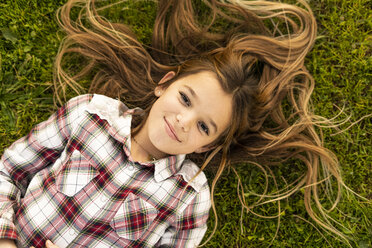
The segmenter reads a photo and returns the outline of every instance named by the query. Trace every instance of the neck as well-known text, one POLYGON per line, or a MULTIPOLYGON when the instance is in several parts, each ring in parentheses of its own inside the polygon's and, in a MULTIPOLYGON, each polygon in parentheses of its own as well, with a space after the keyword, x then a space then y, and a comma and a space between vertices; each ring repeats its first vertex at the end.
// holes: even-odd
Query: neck
POLYGON ((142 162, 151 161, 155 159, 159 159, 164 157, 168 154, 164 154, 166 153, 160 151, 153 146, 149 138, 146 125, 144 125, 131 139, 131 155, 134 160, 142 162))

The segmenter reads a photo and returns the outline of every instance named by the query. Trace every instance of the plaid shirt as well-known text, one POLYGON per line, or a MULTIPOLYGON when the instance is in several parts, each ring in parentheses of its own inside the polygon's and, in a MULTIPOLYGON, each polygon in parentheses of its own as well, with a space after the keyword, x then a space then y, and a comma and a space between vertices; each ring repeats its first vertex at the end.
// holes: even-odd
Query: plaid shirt
POLYGON ((72 99, 46 121, 39 124, 26 136, 17 141, 3 153, 0 163, 0 238, 16 239, 19 247, 44 247, 45 241, 49 239, 60 247, 195 247, 200 243, 207 228, 206 224, 210 207, 210 192, 205 175, 201 173, 195 179, 191 180, 199 169, 194 163, 185 159, 185 155, 172 156, 149 163, 137 163, 131 158, 130 147, 131 113, 122 102, 100 95, 84 95, 72 99))

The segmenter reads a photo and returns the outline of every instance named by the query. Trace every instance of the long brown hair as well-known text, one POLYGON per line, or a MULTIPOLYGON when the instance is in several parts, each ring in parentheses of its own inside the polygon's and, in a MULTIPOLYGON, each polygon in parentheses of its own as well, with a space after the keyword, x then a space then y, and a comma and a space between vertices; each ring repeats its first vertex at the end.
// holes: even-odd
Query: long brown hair
MULTIPOLYGON (((239 162, 248 162, 263 168, 260 163, 268 165, 293 158, 300 160, 307 166, 307 173, 290 188, 273 195, 262 195, 263 203, 267 202, 279 201, 303 189, 305 207, 310 217, 323 228, 339 236, 348 243, 347 238, 333 226, 327 213, 319 199, 320 183, 330 185, 332 177, 337 183, 337 196, 331 208, 335 207, 339 200, 343 184, 337 159, 333 153, 323 147, 323 142, 316 130, 317 126, 330 122, 312 113, 310 103, 310 96, 314 87, 314 80, 304 66, 304 58, 312 47, 316 36, 316 22, 311 10, 306 1, 298 0, 301 6, 265 1, 229 1, 205 0, 195 4, 201 4, 209 10, 208 18, 201 20, 196 13, 191 0, 159 0, 158 4, 151 45, 146 46, 139 41, 129 27, 122 23, 113 23, 108 21, 98 13, 94 0, 69 0, 60 10, 57 16, 60 24, 67 35, 63 41, 56 59, 55 84, 56 92, 63 92, 55 96, 59 101, 69 87, 80 93, 83 89, 78 81, 90 76, 89 91, 121 99, 130 106, 138 106, 145 110, 144 120, 156 98, 153 91, 161 77, 169 71, 176 71, 175 80, 188 74, 203 71, 211 71, 215 73, 223 89, 233 97, 233 115, 231 125, 214 144, 216 148, 206 154, 199 155, 191 154, 191 158, 202 162, 201 171, 210 163, 217 163, 215 175, 211 187, 213 212, 216 214, 213 198, 216 184, 225 168, 239 162), (77 54, 84 58, 83 66, 77 71, 65 71, 66 61, 70 54, 77 54), (81 9, 76 20, 72 20, 71 15, 72 8, 80 5, 81 9), (289 114, 283 109, 284 101, 290 106, 289 114), (223 28, 219 28, 218 23, 222 23, 223 28)), ((243 192, 239 190, 239 196, 244 209, 253 209, 245 203, 243 192)), ((214 231, 218 225, 216 215, 214 231)))

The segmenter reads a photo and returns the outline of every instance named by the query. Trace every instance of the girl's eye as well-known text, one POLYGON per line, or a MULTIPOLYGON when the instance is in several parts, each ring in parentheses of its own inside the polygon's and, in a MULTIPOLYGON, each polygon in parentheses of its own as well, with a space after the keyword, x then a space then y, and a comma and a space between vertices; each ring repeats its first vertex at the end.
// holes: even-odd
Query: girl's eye
MULTIPOLYGON (((181 101, 182 99, 183 104, 189 107, 191 106, 191 102, 189 98, 185 93, 181 92, 179 92, 179 93, 181 97, 181 101)), ((200 130, 208 135, 209 135, 209 129, 207 125, 203 122, 198 122, 198 125, 200 130)))
POLYGON ((199 122, 199 127, 202 131, 208 135, 209 135, 209 130, 208 126, 204 123, 203 122, 199 122))
POLYGON ((182 92, 180 92, 180 95, 183 102, 186 106, 191 106, 191 102, 187 95, 182 92))

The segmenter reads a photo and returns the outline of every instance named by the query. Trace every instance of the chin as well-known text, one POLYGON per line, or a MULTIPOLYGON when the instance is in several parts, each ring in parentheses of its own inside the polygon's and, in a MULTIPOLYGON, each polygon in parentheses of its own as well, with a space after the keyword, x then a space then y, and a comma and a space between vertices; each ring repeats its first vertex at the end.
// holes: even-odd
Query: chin
POLYGON ((161 152, 169 155, 173 155, 186 154, 182 151, 180 151, 176 149, 173 148, 175 147, 169 147, 169 143, 167 146, 161 146, 163 145, 156 146, 155 144, 156 149, 161 152))

